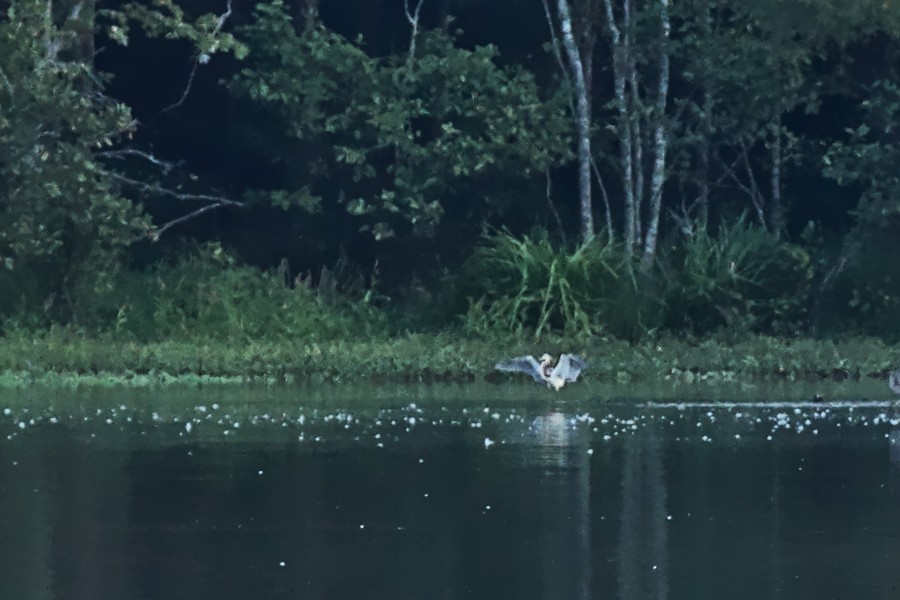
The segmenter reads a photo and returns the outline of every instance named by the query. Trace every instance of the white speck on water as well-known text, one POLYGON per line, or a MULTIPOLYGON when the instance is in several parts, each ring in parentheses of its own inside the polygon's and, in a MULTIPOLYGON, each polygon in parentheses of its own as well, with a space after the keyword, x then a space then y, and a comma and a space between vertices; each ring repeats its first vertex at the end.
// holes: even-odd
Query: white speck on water
POLYGON ((588 456, 593 454, 593 450, 594 449, 590 448, 587 451, 588 456))
POLYGON ((491 510, 491 505, 486 505, 485 508, 485 510, 491 510))
POLYGON ((667 517, 666 517, 668 521, 671 521, 673 519, 672 515, 667 515, 667 517))
POLYGON ((739 434, 735 434, 734 437, 736 439, 741 439, 741 435, 739 434))
POLYGON ((18 423, 19 430, 20 429, 24 430, 26 427, 26 423, 23 421, 22 421, 18 423))
POLYGON ((773 439, 771 435, 768 435, 767 437, 767 441, 772 441, 772 439, 773 439))
POLYGON ((4 416, 8 416, 12 414, 12 412, 10 408, 5 408, 3 412, 4 416))
POLYGON ((279 562, 279 566, 281 567, 285 567, 286 563, 284 561, 280 561, 282 562, 279 562))
POLYGON ((213 403, 212 405, 212 409, 214 410, 218 410, 220 407, 221 406, 217 403, 213 403))
POLYGON ((603 436, 603 440, 606 441, 607 441, 611 440, 611 436, 607 434, 603 436))
POLYGON ((364 524, 360 524, 359 529, 361 529, 361 530, 365 528, 365 525, 364 524))
POLYGON ((263 470, 259 470, 258 472, 258 476, 259 474, 260 476, 264 474, 264 471, 263 470))
POLYGON ((489 438, 486 437, 484 440, 484 444, 485 448, 487 448, 495 444, 495 442, 489 438))
POLYGON ((185 430, 187 433, 191 433, 193 427, 191 422, 187 422, 185 425, 185 430))
POLYGON ((424 459, 423 458, 419 458, 418 460, 419 464, 423 464, 424 463, 424 459))

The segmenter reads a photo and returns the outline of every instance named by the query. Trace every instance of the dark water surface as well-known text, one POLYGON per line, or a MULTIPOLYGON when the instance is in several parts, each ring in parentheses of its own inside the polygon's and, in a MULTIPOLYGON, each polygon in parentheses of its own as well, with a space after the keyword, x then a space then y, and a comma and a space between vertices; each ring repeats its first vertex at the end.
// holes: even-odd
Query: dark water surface
POLYGON ((0 599, 328 598, 709 599, 729 598, 900 599, 900 408, 890 398, 858 404, 701 404, 610 402, 569 394, 487 399, 482 390, 428 388, 326 397, 302 391, 69 392, 59 395, 4 391, 0 399, 0 599))

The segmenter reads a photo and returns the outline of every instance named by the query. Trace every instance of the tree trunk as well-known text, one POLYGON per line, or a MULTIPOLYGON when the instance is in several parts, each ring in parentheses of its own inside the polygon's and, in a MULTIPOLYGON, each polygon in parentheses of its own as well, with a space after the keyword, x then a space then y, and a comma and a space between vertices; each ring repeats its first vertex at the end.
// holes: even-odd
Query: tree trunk
POLYGON ((669 54, 668 42, 670 31, 670 24, 668 12, 669 0, 659 0, 661 24, 659 70, 659 80, 655 110, 656 125, 654 135, 654 165, 651 179, 649 223, 647 229, 642 260, 642 268, 647 269, 652 265, 656 252, 663 188, 665 181, 666 151, 667 151, 666 108, 669 79, 669 54))
POLYGON ((613 57, 614 91, 619 118, 618 131, 624 202, 625 222, 625 238, 627 254, 632 255, 637 239, 635 227, 639 216, 635 209, 634 176, 632 136, 625 82, 626 82, 625 71, 627 57, 623 49, 621 33, 616 23, 611 0, 604 0, 604 5, 607 23, 610 34, 613 57))
POLYGON ((581 234, 584 241, 591 239, 594 234, 591 194, 591 183, 590 108, 588 92, 586 85, 583 65, 573 32, 570 7, 567 0, 557 0, 563 42, 570 64, 576 92, 576 119, 578 142, 579 211, 581 226, 581 234))
POLYGON ((781 190, 782 141, 780 124, 774 128, 775 138, 771 146, 771 222, 771 232, 780 239, 785 232, 786 224, 786 211, 783 205, 781 190))
POLYGON ((700 156, 699 191, 698 201, 697 222, 698 229, 706 232, 708 223, 710 184, 709 178, 712 129, 712 93, 706 88, 704 92, 702 125, 703 133, 699 151, 700 156))
POLYGON ((305 0, 304 11, 304 19, 305 27, 307 31, 313 30, 318 24, 319 20, 319 0, 305 0))
MULTIPOLYGON (((711 88, 711 78, 707 72, 704 78, 703 86, 702 117, 701 121, 702 135, 699 152, 700 165, 697 219, 697 228, 703 231, 707 231, 709 214, 710 179, 710 160, 713 129, 712 113, 713 109, 713 94, 711 88)), ((709 1, 702 3, 703 14, 701 21, 704 43, 708 44, 712 37, 712 16, 710 10, 709 1)))
POLYGON ((630 145, 633 150, 633 169, 634 181, 633 185, 634 205, 634 244, 637 251, 642 235, 642 209, 645 189, 642 126, 642 111, 636 59, 633 44, 632 7, 632 0, 625 0, 623 4, 623 31, 624 37, 623 50, 625 61, 628 85, 628 96, 629 104, 628 111, 630 128, 629 133, 631 137, 630 145))

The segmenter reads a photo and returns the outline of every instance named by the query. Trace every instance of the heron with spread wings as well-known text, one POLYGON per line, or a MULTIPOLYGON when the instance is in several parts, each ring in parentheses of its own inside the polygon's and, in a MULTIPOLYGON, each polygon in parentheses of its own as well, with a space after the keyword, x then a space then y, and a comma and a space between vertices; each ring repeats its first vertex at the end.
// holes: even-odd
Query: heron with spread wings
POLYGON ((538 361, 531 355, 514 358, 498 362, 495 366, 497 370, 508 372, 520 372, 528 374, 536 381, 545 383, 558 392, 567 383, 576 381, 581 372, 588 366, 580 357, 570 354, 561 354, 554 367, 553 358, 548 354, 543 354, 538 361))

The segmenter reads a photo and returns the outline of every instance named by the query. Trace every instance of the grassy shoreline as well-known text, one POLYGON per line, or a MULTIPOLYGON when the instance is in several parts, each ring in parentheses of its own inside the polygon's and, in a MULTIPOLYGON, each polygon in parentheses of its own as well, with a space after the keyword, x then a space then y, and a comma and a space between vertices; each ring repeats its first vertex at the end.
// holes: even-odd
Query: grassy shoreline
POLYGON ((672 338, 633 344, 599 337, 580 341, 554 339, 542 342, 521 338, 473 339, 447 334, 421 334, 361 341, 295 342, 223 340, 172 341, 141 343, 55 332, 34 337, 14 336, 0 337, 0 388, 101 386, 232 385, 250 384, 287 385, 302 383, 454 383, 507 381, 510 377, 492 371, 497 359, 518 354, 569 351, 581 353, 591 365, 586 378, 589 382, 623 386, 654 381, 685 383, 708 382, 819 382, 885 378, 887 371, 900 366, 900 346, 887 346, 876 338, 857 338, 841 341, 801 339, 788 340, 757 336, 730 342, 713 340, 689 342, 672 338))

